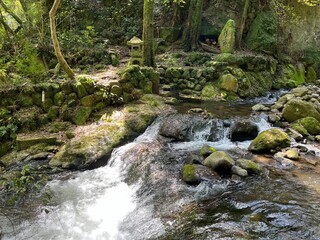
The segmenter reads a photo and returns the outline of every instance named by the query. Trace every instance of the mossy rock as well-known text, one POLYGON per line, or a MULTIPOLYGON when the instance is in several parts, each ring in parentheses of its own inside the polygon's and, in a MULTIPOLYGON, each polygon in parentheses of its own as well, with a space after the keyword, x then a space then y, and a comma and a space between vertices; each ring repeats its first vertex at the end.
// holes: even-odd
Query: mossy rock
POLYGON ((248 33, 245 40, 247 47, 252 50, 255 50, 267 52, 274 52, 276 48, 277 40, 277 21, 275 16, 273 12, 269 11, 270 12, 260 12, 256 17, 251 25, 248 33))
POLYGON ((259 164, 254 162, 250 160, 244 159, 239 159, 236 161, 236 165, 237 165, 246 170, 250 174, 257 174, 261 172, 262 170, 259 164))
POLYGON ((187 165, 182 166, 182 171, 181 169, 182 175, 182 180, 189 184, 197 184, 199 183, 199 179, 198 178, 195 174, 195 169, 194 165, 190 164, 185 164, 187 165))
POLYGON ((68 95, 67 98, 67 103, 68 107, 75 107, 79 101, 76 93, 72 93, 68 95))
POLYGON ((115 95, 119 97, 122 97, 123 93, 123 91, 122 87, 121 87, 117 85, 113 85, 111 88, 110 93, 115 95))
POLYGON ((53 105, 53 100, 50 98, 46 98, 44 102, 43 103, 43 110, 46 112, 50 111, 49 110, 53 105))
POLYGON ((313 135, 317 135, 320 134, 320 122, 316 119, 312 117, 304 117, 306 118, 299 119, 298 122, 300 124, 307 130, 309 134, 313 135))
POLYGON ((204 144, 200 150, 200 156, 207 158, 205 157, 207 157, 214 152, 216 152, 216 149, 213 147, 206 144, 205 145, 204 144))
POLYGON ((38 92, 34 93, 32 96, 33 100, 33 103, 39 107, 43 106, 42 105, 42 94, 40 93, 36 93, 38 92))
POLYGON ((4 156, 6 154, 11 150, 11 145, 7 142, 3 142, 5 143, 0 143, 0 157, 4 156))
POLYGON ((216 98, 219 94, 218 90, 217 90, 216 86, 210 83, 203 87, 203 88, 201 92, 202 97, 209 99, 211 99, 216 98))
POLYGON ((80 100, 81 105, 87 107, 92 107, 94 103, 94 99, 93 95, 89 95, 84 97, 80 100))
POLYGON ((73 86, 75 87, 78 98, 80 99, 88 95, 88 92, 87 92, 85 87, 79 82, 78 82, 73 86))
POLYGON ((48 113, 48 117, 50 120, 54 120, 58 118, 59 116, 59 107, 55 106, 53 106, 49 109, 48 113))
MULTIPOLYGON (((88 94, 93 94, 95 91, 95 83, 93 79, 92 80, 89 76, 83 75, 81 75, 77 77, 77 82, 81 84, 85 89, 88 94)), ((79 95, 78 93, 79 98, 85 97, 83 96, 79 96, 79 95)))
POLYGON ((29 107, 33 106, 33 98, 31 96, 27 95, 21 95, 23 96, 19 97, 19 105, 22 107, 29 107))
POLYGON ((76 124, 77 125, 81 125, 85 124, 88 118, 89 118, 92 111, 92 108, 89 107, 79 106, 75 111, 72 118, 72 122, 76 124))
POLYGON ((222 53, 233 53, 235 49, 235 30, 236 32, 235 25, 235 21, 231 19, 229 19, 222 30, 219 36, 218 41, 222 53))
POLYGON ((128 93, 132 93, 132 92, 134 88, 133 84, 130 82, 124 82, 126 83, 122 83, 121 86, 124 92, 128 93))
POLYGON ((207 157, 204 161, 204 165, 219 173, 230 172, 233 165, 235 165, 235 161, 225 152, 221 151, 215 151, 207 157))
POLYGON ((299 133, 303 136, 306 137, 310 135, 306 129, 300 124, 296 122, 292 124, 291 123, 291 128, 299 133))
POLYGON ((277 128, 271 128, 260 133, 251 143, 249 147, 249 150, 255 152, 267 152, 274 149, 281 149, 290 146, 290 139, 288 135, 288 134, 277 128))
POLYGON ((311 66, 310 65, 307 69, 306 78, 306 82, 309 83, 314 83, 317 78, 317 74, 313 67, 311 66))
POLYGON ((224 90, 229 91, 236 93, 238 90, 238 81, 236 77, 235 77, 231 74, 223 74, 225 75, 221 75, 219 79, 219 87, 224 90))
POLYGON ((65 100, 65 93, 63 92, 59 92, 55 94, 54 97, 54 104, 57 106, 62 106, 65 100))
POLYGON ((313 117, 319 121, 320 121, 320 114, 316 109, 314 105, 315 104, 298 99, 291 99, 285 106, 282 113, 282 116, 286 121, 291 122, 295 121, 301 118, 308 117, 313 117))
POLYGON ((94 107, 94 110, 97 111, 99 111, 105 108, 106 108, 107 104, 106 106, 106 103, 102 102, 97 103, 94 107))
POLYGON ((49 129, 50 134, 51 133, 56 133, 67 130, 68 128, 68 123, 64 122, 53 122, 49 129))
POLYGON ((57 137, 53 135, 49 134, 51 135, 39 136, 34 136, 18 135, 16 141, 18 151, 19 150, 23 150, 29 148, 38 144, 44 144, 53 145, 57 144, 57 137))

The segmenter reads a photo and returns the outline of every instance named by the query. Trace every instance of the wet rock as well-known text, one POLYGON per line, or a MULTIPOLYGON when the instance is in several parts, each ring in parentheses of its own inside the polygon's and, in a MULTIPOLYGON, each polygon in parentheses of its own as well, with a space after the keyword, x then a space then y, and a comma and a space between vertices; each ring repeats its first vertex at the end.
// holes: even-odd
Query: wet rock
POLYGON ((189 164, 182 166, 182 180, 186 182, 188 184, 192 185, 196 185, 200 183, 200 179, 196 176, 195 172, 195 168, 194 165, 190 164, 189 164))
POLYGON ((242 168, 243 169, 244 169, 250 174, 257 174, 261 172, 262 170, 259 164, 254 162, 254 161, 249 160, 245 159, 239 159, 236 161, 236 165, 242 168))
POLYGON ((268 111, 271 109, 261 104, 257 104, 253 106, 252 109, 254 111, 268 111))
POLYGON ((276 123, 280 121, 281 119, 280 115, 278 114, 269 114, 268 117, 268 121, 271 123, 276 123))
POLYGON ((259 131, 258 126, 254 123, 248 120, 241 120, 236 122, 231 126, 230 133, 230 137, 232 141, 240 141, 251 140, 257 137, 259 131))
POLYGON ((262 132, 252 141, 249 147, 249 150, 255 152, 267 152, 273 149, 279 149, 287 147, 290 145, 290 139, 288 135, 288 134, 277 128, 273 128, 262 132))
POLYGON ((205 166, 201 165, 194 165, 195 169, 195 175, 202 181, 210 181, 220 179, 220 177, 216 172, 211 170, 211 169, 205 166))
POLYGON ((238 166, 232 166, 231 170, 232 172, 233 173, 241 177, 246 177, 248 176, 248 172, 244 169, 238 166))
POLYGON ((210 168, 215 171, 219 174, 222 175, 229 174, 233 165, 235 165, 235 161, 225 152, 221 151, 217 151, 213 153, 204 160, 204 165, 210 168))
POLYGON ((214 152, 216 152, 216 149, 213 147, 206 144, 200 149, 200 156, 204 157, 205 158, 207 157, 214 152))
POLYGON ((185 164, 203 164, 203 161, 201 157, 195 154, 192 154, 188 155, 188 156, 185 161, 185 164))
POLYGON ((186 141, 190 140, 190 132, 192 128, 195 128, 200 125, 205 125, 205 122, 203 118, 198 116, 182 114, 172 114, 164 119, 164 120, 161 124, 160 129, 159 131, 160 135, 171 138, 174 138, 175 140, 186 141))
POLYGON ((147 95, 149 100, 142 98, 141 100, 142 104, 129 104, 120 111, 115 111, 105 120, 101 119, 98 124, 96 123, 84 126, 81 127, 80 132, 74 132, 75 137, 62 147, 56 155, 50 160, 49 164, 52 166, 57 166, 69 169, 82 169, 98 167, 107 163, 108 158, 115 147, 128 139, 136 136, 145 130, 152 121, 154 117, 170 109, 168 106, 163 104, 160 97, 147 95), (147 104, 150 100, 152 96, 153 101, 151 102, 157 101, 156 107, 154 104, 147 104), (133 108, 136 111, 132 111, 133 108))
POLYGON ((286 105, 283 110, 282 115, 282 116, 286 121, 291 122, 295 121, 301 118, 308 117, 313 117, 319 121, 320 121, 320 114, 316 109, 312 103, 308 102, 298 99, 291 99, 286 105))
POLYGON ((287 132, 289 135, 291 137, 297 141, 302 141, 303 139, 303 135, 301 134, 297 131, 291 128, 288 128, 287 132))
POLYGON ((290 149, 286 151, 285 156, 288 158, 292 160, 298 160, 299 158, 299 151, 296 149, 290 149))

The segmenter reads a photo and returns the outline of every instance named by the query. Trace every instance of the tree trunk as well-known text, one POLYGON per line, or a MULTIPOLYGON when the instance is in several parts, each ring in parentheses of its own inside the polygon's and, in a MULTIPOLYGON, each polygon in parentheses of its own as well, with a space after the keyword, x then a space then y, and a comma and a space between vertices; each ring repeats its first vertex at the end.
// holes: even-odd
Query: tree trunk
POLYGON ((239 28, 237 36, 237 40, 236 40, 238 48, 240 49, 241 48, 241 44, 243 33, 245 26, 246 21, 248 13, 249 6, 250 4, 250 0, 245 0, 245 2, 242 16, 239 26, 239 28))
POLYGON ((198 48, 198 42, 200 34, 201 21, 203 4, 204 0, 190 0, 190 2, 187 21, 186 22, 183 34, 183 43, 186 51, 194 50, 198 48))
POLYGON ((58 61, 63 69, 72 80, 75 76, 74 72, 73 71, 68 64, 64 58, 61 51, 57 35, 56 30, 55 15, 60 4, 61 0, 55 0, 49 13, 50 22, 51 36, 54 47, 56 58, 57 56, 58 61))
POLYGON ((143 44, 143 61, 145 66, 155 67, 154 48, 154 28, 153 24, 154 10, 154 0, 144 0, 143 22, 143 39, 144 43, 143 44))

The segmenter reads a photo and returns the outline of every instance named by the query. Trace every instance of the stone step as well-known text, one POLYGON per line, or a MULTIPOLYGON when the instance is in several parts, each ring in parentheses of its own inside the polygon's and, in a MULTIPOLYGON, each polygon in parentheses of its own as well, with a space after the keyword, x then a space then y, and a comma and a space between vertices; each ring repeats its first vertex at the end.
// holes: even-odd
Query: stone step
POLYGON ((23 150, 35 145, 38 144, 44 143, 49 145, 53 145, 57 144, 57 137, 56 135, 48 134, 50 135, 43 136, 25 135, 18 135, 16 139, 17 149, 19 150, 23 150))

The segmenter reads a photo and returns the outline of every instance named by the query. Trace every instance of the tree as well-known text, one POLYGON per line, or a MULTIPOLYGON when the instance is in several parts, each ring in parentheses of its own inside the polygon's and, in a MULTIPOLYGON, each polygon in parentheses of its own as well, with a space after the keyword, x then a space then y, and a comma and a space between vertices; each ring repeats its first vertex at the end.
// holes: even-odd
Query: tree
POLYGON ((154 27, 153 23, 154 13, 154 0, 144 0, 143 22, 143 59, 144 65, 148 66, 153 67, 155 66, 154 49, 154 27))
POLYGON ((183 42, 184 46, 187 51, 192 50, 194 50, 198 48, 198 42, 200 34, 201 19, 204 0, 190 0, 188 15, 183 33, 183 42))
POLYGON ((241 42, 246 21, 248 15, 248 11, 250 3, 250 0, 245 0, 242 16, 240 23, 239 22, 239 27, 237 37, 236 43, 237 43, 239 50, 241 47, 241 42))
POLYGON ((67 74, 69 77, 69 78, 73 79, 75 76, 74 72, 73 71, 70 67, 65 59, 62 54, 58 39, 57 35, 56 30, 55 16, 58 9, 60 5, 61 0, 55 0, 49 13, 50 23, 51 36, 54 47, 56 58, 57 56, 58 61, 62 68, 67 74))

